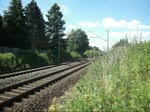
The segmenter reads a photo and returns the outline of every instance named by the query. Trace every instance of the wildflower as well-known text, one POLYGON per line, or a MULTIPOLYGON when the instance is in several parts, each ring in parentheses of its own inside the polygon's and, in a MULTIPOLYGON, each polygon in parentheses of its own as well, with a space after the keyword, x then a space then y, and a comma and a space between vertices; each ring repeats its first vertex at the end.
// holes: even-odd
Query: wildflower
POLYGON ((69 112, 69 109, 66 109, 66 112, 69 112))
POLYGON ((67 93, 66 91, 66 95, 69 95, 68 91, 67 93))
POLYGON ((59 97, 62 99, 65 97, 63 96, 59 97))
POLYGON ((88 87, 84 87, 85 91, 87 88, 88 87))
POLYGON ((131 83, 134 83, 134 80, 132 80, 131 83))
POLYGON ((100 101, 102 101, 102 98, 100 98, 100 101))
POLYGON ((89 95, 85 95, 84 97, 85 99, 89 99, 90 96, 89 95))
POLYGON ((100 111, 96 108, 92 111, 94 112, 98 112, 100 111))
POLYGON ((99 109, 100 108, 103 106, 99 105, 99 109))
POLYGON ((132 108, 136 108, 136 106, 135 105, 131 105, 132 108))
POLYGON ((59 110, 60 110, 64 107, 62 105, 59 105, 59 110))
POLYGON ((56 103, 57 99, 55 96, 52 101, 54 103, 56 103))
POLYGON ((55 105, 51 105, 50 109, 49 107, 49 112, 56 112, 56 106, 55 105))

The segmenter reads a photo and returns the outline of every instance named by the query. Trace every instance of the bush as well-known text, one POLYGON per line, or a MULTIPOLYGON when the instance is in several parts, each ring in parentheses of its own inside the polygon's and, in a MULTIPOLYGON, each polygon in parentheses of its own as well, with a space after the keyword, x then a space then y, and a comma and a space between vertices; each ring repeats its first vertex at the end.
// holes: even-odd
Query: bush
POLYGON ((70 53, 64 50, 63 50, 60 55, 61 62, 72 61, 72 57, 70 53))
POLYGON ((100 51, 96 50, 86 50, 84 53, 84 55, 88 57, 89 58, 91 58, 96 57, 100 55, 100 51))
POLYGON ((30 68, 43 66, 47 65, 52 64, 51 60, 50 59, 46 53, 42 52, 34 51, 36 52, 32 51, 29 51, 31 52, 27 52, 11 53, 1 53, 0 56, 0 72, 11 71, 17 70, 30 68))
POLYGON ((15 68, 18 66, 16 65, 21 63, 20 59, 17 59, 15 55, 12 53, 3 53, 5 54, 0 54, 0 69, 1 67, 0 72, 12 69, 16 69, 15 68))
MULTIPOLYGON (((39 67, 48 65, 58 63, 58 52, 50 50, 46 51, 22 51, 15 53, 0 53, 0 72, 11 71, 19 70, 23 69, 39 67)), ((61 51, 60 56, 60 62, 72 61, 70 60, 75 59, 79 59, 81 57, 80 54, 79 54, 75 52, 72 53, 72 57, 71 54, 64 50, 65 51, 61 51)))
POLYGON ((73 59, 76 60, 81 59, 81 55, 77 52, 73 51, 70 53, 73 59))

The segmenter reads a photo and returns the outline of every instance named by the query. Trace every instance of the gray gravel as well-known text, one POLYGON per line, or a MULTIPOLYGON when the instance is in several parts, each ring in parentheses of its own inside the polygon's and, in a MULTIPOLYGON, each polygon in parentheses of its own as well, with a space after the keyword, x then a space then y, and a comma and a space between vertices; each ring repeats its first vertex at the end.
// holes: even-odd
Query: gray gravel
POLYGON ((37 77, 42 76, 44 74, 51 73, 55 71, 63 69, 68 67, 71 66, 78 64, 80 62, 76 62, 72 63, 68 65, 63 65, 52 68, 47 69, 34 72, 21 75, 12 77, 11 78, 1 79, 0 80, 0 89, 4 87, 8 87, 7 86, 15 84, 21 82, 25 81, 25 80, 37 77))

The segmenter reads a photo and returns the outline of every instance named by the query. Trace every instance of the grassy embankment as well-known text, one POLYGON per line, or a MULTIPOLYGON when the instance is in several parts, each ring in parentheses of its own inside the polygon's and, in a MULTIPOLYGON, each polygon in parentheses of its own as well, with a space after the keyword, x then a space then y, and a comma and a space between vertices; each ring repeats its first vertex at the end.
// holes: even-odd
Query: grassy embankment
POLYGON ((143 43, 133 44, 126 47, 110 51, 109 58, 108 60, 107 57, 103 57, 89 67, 88 74, 83 77, 74 88, 70 89, 65 95, 58 100, 55 98, 52 105, 50 106, 49 111, 56 112, 56 111, 61 112, 65 111, 72 112, 108 112, 148 112, 150 109, 150 42, 145 42, 143 43))
POLYGON ((1 53, 0 56, 0 72, 7 71, 16 70, 28 68, 42 66, 47 65, 52 63, 50 59, 49 59, 47 54, 45 53, 35 52, 31 51, 33 52, 28 52, 27 54, 27 52, 11 53, 1 53))
MULTIPOLYGON (((57 54, 50 51, 44 52, 35 51, 31 51, 25 52, 21 51, 17 53, 0 53, 0 72, 2 72, 18 70, 24 69, 37 67, 44 66, 52 64, 57 63, 57 54)), ((71 57, 69 53, 65 52, 61 53, 61 62, 68 61, 72 58, 71 57)))

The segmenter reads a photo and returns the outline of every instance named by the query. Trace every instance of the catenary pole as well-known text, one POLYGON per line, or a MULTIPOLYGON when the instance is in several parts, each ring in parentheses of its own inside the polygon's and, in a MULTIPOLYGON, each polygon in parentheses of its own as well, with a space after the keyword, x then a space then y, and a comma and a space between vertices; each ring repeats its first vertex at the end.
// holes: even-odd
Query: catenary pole
POLYGON ((106 30, 107 34, 107 52, 109 52, 109 30, 106 30))

